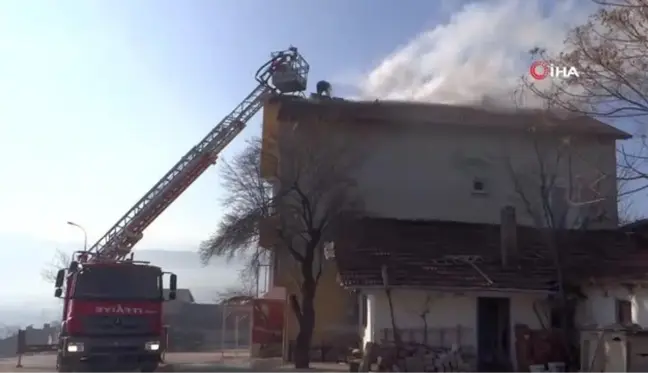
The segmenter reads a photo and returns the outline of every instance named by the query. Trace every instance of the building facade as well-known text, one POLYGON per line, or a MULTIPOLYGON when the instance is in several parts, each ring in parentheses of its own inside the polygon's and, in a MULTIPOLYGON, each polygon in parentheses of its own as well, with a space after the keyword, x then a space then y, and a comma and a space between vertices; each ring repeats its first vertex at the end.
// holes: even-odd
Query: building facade
MULTIPOLYGON (((317 136, 324 131, 343 139, 361 160, 353 175, 364 206, 364 215, 375 218, 422 221, 445 221, 484 224, 499 224, 501 207, 513 206, 517 212, 517 224, 524 226, 558 226, 568 228, 613 228, 618 226, 616 168, 616 141, 630 137, 626 133, 589 118, 562 118, 538 112, 505 112, 466 107, 398 102, 356 102, 324 98, 312 99, 277 98, 269 101, 264 106, 262 175, 272 182, 282 170, 281 144, 295 132, 317 136)), ((317 317, 314 344, 328 344, 344 331, 353 331, 353 321, 358 312, 357 295, 340 287, 336 264, 328 262, 319 286, 316 299, 317 317)), ((286 288, 286 294, 298 293, 289 255, 277 251, 274 261, 274 284, 286 288)), ((296 336, 297 324, 289 311, 286 316, 286 345, 296 336)), ((261 246, 273 247, 272 236, 261 231, 261 246)))

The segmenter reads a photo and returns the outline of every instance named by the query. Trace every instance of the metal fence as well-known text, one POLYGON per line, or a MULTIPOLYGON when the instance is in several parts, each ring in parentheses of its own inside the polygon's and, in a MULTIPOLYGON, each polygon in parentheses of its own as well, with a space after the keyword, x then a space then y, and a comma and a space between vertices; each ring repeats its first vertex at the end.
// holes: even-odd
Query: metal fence
MULTIPOLYGON (((406 363, 415 365, 407 369, 411 371, 465 371, 466 367, 476 367, 476 350, 474 329, 458 325, 454 327, 416 328, 398 328, 403 344, 412 344, 408 346, 415 351, 419 350, 419 346, 425 346, 423 355, 419 357, 417 353, 406 359, 406 363)), ((380 344, 393 345, 394 339, 393 328, 383 328, 379 336, 380 344)))
MULTIPOLYGON (((411 342, 424 343, 431 346, 440 347, 451 347, 455 345, 463 347, 473 347, 472 344, 474 333, 473 329, 463 326, 458 325, 454 327, 428 328, 398 328, 402 340, 406 342, 411 342)), ((394 336, 393 329, 389 328, 383 328, 378 338, 383 342, 394 341, 394 336)))

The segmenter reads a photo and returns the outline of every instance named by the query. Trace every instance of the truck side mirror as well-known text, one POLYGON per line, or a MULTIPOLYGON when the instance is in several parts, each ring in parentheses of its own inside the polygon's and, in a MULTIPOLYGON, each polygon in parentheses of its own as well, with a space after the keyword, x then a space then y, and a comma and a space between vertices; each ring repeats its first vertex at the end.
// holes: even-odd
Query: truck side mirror
POLYGON ((72 261, 71 263, 70 261, 69 270, 71 272, 76 272, 79 268, 79 263, 76 261, 72 261))
POLYGON ((56 298, 60 298, 62 295, 62 288, 59 287, 55 289, 55 291, 54 295, 56 298))
POLYGON ((177 281, 177 277, 175 274, 171 274, 170 276, 169 295, 169 300, 174 300, 176 299, 177 281))
POLYGON ((55 282, 55 287, 57 288, 61 288, 65 279, 65 271, 64 269, 60 269, 57 274, 55 282))

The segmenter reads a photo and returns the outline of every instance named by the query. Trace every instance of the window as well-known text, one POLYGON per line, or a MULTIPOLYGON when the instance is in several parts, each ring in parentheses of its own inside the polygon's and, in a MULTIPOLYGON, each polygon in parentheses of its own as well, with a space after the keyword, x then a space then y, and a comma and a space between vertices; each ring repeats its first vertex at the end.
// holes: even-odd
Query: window
POLYGON ((628 300, 624 300, 616 299, 616 323, 623 325, 627 325, 632 324, 632 303, 628 300))
POLYGON ((476 194, 486 194, 487 192, 487 184, 485 179, 481 178, 474 178, 472 182, 472 192, 476 194))
POLYGON ((75 274, 75 279, 73 291, 73 297, 81 299, 96 299, 117 300, 140 299, 161 299, 162 295, 162 290, 161 281, 162 273, 159 268, 153 267, 134 265, 104 265, 100 266, 89 266, 85 267, 79 272, 75 274))

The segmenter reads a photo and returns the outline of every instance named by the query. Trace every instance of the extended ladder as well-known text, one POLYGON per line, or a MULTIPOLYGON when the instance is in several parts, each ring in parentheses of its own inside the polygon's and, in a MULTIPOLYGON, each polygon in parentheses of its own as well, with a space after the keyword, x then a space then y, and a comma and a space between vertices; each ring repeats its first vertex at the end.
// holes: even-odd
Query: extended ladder
POLYGON ((243 130, 247 123, 261 108, 268 94, 299 94, 306 89, 309 65, 293 46, 285 51, 273 53, 270 60, 257 71, 256 78, 259 84, 240 104, 219 123, 175 165, 115 224, 94 244, 90 247, 89 251, 95 253, 94 257, 109 260, 122 260, 130 253, 133 247, 143 236, 143 231, 209 167, 215 163, 220 152, 243 130))

